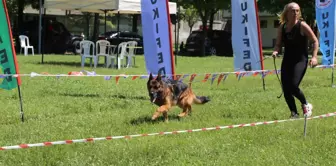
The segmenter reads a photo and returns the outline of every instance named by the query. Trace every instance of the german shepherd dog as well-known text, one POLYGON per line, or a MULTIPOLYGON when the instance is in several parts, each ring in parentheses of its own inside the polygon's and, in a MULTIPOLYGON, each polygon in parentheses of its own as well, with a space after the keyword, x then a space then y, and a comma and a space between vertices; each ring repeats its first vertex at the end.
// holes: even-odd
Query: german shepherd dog
POLYGON ((184 111, 177 116, 184 117, 191 113, 192 109, 191 104, 204 104, 210 101, 209 97, 201 96, 196 96, 193 92, 191 88, 191 83, 189 83, 189 86, 181 81, 177 81, 172 79, 162 79, 162 77, 159 73, 155 79, 151 73, 149 79, 147 83, 147 87, 151 102, 159 106, 156 110, 152 116, 152 120, 157 119, 160 115, 162 113, 164 117, 164 121, 168 123, 168 111, 174 106, 178 106, 184 111))

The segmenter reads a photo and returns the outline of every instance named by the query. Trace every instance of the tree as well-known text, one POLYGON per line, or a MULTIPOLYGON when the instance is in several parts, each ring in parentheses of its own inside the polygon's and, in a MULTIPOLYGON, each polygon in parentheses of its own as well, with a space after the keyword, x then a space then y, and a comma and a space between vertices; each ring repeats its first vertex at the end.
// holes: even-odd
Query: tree
POLYGON ((13 29, 12 29, 12 33, 15 33, 16 31, 16 27, 15 16, 17 12, 17 8, 18 9, 16 0, 6 0, 6 5, 9 17, 9 18, 11 21, 11 25, 13 29))
POLYGON ((231 0, 213 0, 213 8, 211 10, 209 21, 209 30, 212 30, 213 28, 214 16, 219 10, 228 9, 230 8, 231 0))
MULTIPOLYGON (((210 19, 209 30, 212 30, 214 15, 214 14, 218 12, 218 10, 223 9, 229 8, 231 0, 170 0, 177 3, 177 6, 181 6, 186 9, 193 7, 197 10, 198 16, 201 18, 203 30, 203 37, 201 42, 203 46, 204 46, 205 40, 205 39, 208 35, 208 28, 206 28, 208 24, 208 22, 210 19)), ((201 51, 204 56, 205 53, 205 47, 202 47, 202 51, 201 51)))
POLYGON ((17 2, 16 1, 18 0, 6 0, 6 5, 8 12, 8 13, 10 17, 15 13, 17 13, 17 2))
MULTIPOLYGON (((260 11, 265 11, 275 15, 278 14, 283 11, 284 6, 288 3, 292 2, 292 0, 259 0, 258 3, 258 7, 260 11)), ((296 0, 295 2, 299 4, 301 8, 302 15, 304 20, 312 27, 314 26, 315 14, 315 0, 296 0)))
POLYGON ((215 1, 213 0, 172 0, 177 3, 177 6, 181 6, 186 9, 190 7, 190 6, 194 6, 196 9, 198 14, 201 19, 203 27, 203 37, 201 41, 201 45, 203 45, 203 47, 201 47, 201 52, 202 56, 205 55, 205 46, 204 48, 205 39, 207 35, 207 22, 209 18, 210 14, 210 10, 215 7, 213 7, 211 2, 215 1))
POLYGON ((94 16, 94 26, 93 33, 91 39, 92 41, 96 41, 98 39, 99 31, 99 27, 100 23, 99 18, 99 13, 95 13, 94 16))
MULTIPOLYGON (((26 6, 31 5, 32 5, 33 8, 38 9, 39 7, 39 0, 6 0, 6 4, 8 12, 10 18, 13 22, 14 24, 12 25, 14 30, 13 29, 14 36, 16 41, 19 41, 19 38, 17 34, 21 33, 23 25, 23 11, 26 6), (17 22, 12 20, 14 19, 16 15, 17 17, 17 22)), ((19 48, 18 46, 17 49, 19 48)), ((45 0, 41 0, 43 1, 45 0)))
POLYGON ((189 31, 190 34, 192 31, 192 29, 194 25, 198 20, 199 17, 198 16, 197 10, 192 6, 189 8, 185 9, 183 13, 180 15, 181 19, 182 20, 183 20, 187 22, 190 30, 189 31))
POLYGON ((88 40, 90 39, 89 35, 90 37, 89 33, 90 35, 90 21, 93 16, 93 14, 88 12, 82 12, 85 22, 86 23, 84 28, 85 30, 84 29, 85 33, 85 37, 86 35, 88 40))
MULTIPOLYGON (((14 37, 16 41, 20 41, 19 39, 19 35, 18 36, 17 34, 19 34, 22 32, 23 24, 23 13, 24 7, 30 4, 31 3, 30 1, 20 0, 16 0, 16 5, 14 5, 14 0, 12 0, 13 2, 13 6, 12 10, 15 10, 17 14, 17 24, 14 25, 14 30, 15 28, 16 33, 16 38, 14 35, 14 37)), ((16 45, 17 46, 16 48, 17 52, 19 50, 20 46, 16 45)))

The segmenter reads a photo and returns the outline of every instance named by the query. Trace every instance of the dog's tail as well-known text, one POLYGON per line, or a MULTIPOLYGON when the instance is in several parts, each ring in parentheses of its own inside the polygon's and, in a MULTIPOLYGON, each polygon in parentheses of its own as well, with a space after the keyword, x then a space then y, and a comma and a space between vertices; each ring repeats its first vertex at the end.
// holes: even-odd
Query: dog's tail
MULTIPOLYGON (((196 96, 196 94, 193 100, 193 103, 198 104, 204 104, 210 101, 209 97, 205 96, 196 96)), ((192 82, 189 82, 189 88, 191 91, 191 88, 192 82)))
POLYGON ((195 96, 194 100, 193 101, 194 103, 199 104, 204 104, 210 101, 209 97, 203 96, 195 96))

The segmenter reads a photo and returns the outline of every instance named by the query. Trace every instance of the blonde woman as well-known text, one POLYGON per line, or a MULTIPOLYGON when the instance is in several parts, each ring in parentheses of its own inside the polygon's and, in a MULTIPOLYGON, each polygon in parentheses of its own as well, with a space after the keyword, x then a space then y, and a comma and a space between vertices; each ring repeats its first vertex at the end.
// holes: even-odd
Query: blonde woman
POLYGON ((318 40, 312 30, 302 19, 300 8, 298 4, 293 2, 286 5, 283 11, 280 16, 280 22, 281 24, 278 29, 276 43, 272 56, 276 58, 283 42, 285 48, 285 52, 281 66, 281 80, 284 97, 287 104, 291 112, 291 118, 298 118, 299 116, 295 103, 294 97, 301 101, 304 116, 308 117, 312 115, 312 104, 308 103, 303 93, 299 87, 301 81, 305 74, 308 64, 308 41, 309 39, 313 42, 314 46, 311 59, 309 63, 312 67, 317 65, 318 40))

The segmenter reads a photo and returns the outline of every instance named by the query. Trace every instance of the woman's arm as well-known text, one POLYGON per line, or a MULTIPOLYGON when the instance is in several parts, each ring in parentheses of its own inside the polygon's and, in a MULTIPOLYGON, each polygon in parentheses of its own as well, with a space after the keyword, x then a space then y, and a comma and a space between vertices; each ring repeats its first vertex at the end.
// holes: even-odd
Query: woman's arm
POLYGON ((283 24, 282 24, 278 27, 277 34, 276 42, 273 53, 272 55, 275 56, 277 55, 281 48, 282 38, 282 30, 283 24))
POLYGON ((304 35, 308 37, 313 43, 313 49, 312 56, 313 58, 317 58, 317 54, 319 46, 319 43, 317 38, 312 30, 308 24, 304 22, 301 22, 301 28, 300 28, 304 35))

